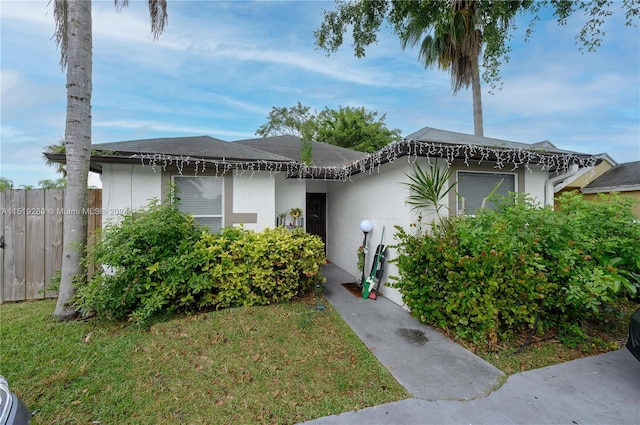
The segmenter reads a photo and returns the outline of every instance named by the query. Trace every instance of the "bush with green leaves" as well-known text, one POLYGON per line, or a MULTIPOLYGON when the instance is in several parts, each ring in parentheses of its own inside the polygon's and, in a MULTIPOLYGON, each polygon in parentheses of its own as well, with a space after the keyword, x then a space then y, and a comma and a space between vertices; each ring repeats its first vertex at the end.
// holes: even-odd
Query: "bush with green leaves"
POLYGON ((166 306, 170 310, 175 307, 171 304, 179 289, 185 283, 180 268, 180 260, 188 251, 189 247, 198 241, 202 231, 191 216, 183 214, 174 205, 163 205, 153 199, 146 208, 123 216, 120 222, 105 226, 97 236, 96 243, 91 246, 87 258, 88 263, 96 265, 96 272, 90 282, 77 288, 74 304, 83 313, 93 311, 109 319, 119 320, 131 315, 138 317, 146 317, 166 306))
POLYGON ((634 294, 635 288, 626 276, 637 271, 640 235, 640 228, 626 200, 615 196, 604 198, 599 202, 587 202, 580 195, 568 194, 560 198, 561 212, 539 207, 528 197, 520 195, 495 200, 496 210, 481 210, 478 215, 453 217, 434 222, 428 231, 423 231, 418 225, 413 233, 396 226, 398 275, 393 285, 399 288, 412 313, 422 321, 448 330, 453 336, 470 340, 479 345, 494 347, 498 342, 509 341, 524 330, 555 327, 567 338, 579 337, 581 321, 596 317, 618 296, 634 294))
POLYGON ((128 319, 140 324, 156 317, 181 312, 237 306, 261 305, 288 300, 297 295, 309 292, 320 279, 320 267, 325 261, 323 244, 319 237, 299 231, 291 232, 284 228, 268 229, 260 233, 240 228, 224 228, 221 234, 212 234, 197 225, 192 216, 182 213, 174 205, 161 205, 154 201, 145 209, 125 216, 118 224, 106 226, 87 258, 89 262, 101 266, 90 282, 77 288, 75 304, 83 313, 95 312, 106 318, 116 320, 128 319))
POLYGON ((320 266, 325 263, 324 244, 318 236, 308 234, 299 229, 291 231, 283 227, 267 228, 261 232, 255 232, 241 228, 225 228, 221 235, 203 234, 201 240, 196 243, 188 257, 194 262, 206 277, 203 281, 204 287, 193 287, 194 295, 198 294, 198 307, 209 307, 222 308, 234 306, 264 305, 275 302, 287 301, 300 294, 310 292, 320 280, 320 266))

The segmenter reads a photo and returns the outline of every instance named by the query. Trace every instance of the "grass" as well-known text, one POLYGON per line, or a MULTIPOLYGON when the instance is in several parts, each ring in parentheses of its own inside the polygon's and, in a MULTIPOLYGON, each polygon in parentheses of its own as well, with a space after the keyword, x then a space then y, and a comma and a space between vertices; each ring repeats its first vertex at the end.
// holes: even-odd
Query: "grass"
POLYGON ((480 356, 509 375, 518 372, 535 369, 624 348, 628 337, 629 323, 631 315, 640 305, 632 301, 621 301, 614 304, 602 321, 583 323, 583 328, 588 337, 583 341, 561 339, 555 330, 551 329, 541 335, 535 336, 527 346, 523 347, 528 336, 524 334, 510 345, 501 347, 499 351, 489 352, 470 348, 480 356))
POLYGON ((51 319, 55 300, 0 305, 0 373, 8 379, 12 388, 35 414, 31 424, 158 424, 295 423, 337 413, 407 398, 409 394, 382 366, 327 302, 321 304, 313 297, 286 304, 232 309, 183 316, 156 323, 145 329, 95 320, 58 323, 51 319))

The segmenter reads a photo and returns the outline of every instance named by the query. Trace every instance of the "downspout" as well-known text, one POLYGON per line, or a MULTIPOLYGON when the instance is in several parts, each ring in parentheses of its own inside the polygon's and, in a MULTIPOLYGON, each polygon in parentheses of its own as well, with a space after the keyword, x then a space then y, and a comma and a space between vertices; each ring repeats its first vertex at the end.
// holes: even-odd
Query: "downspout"
POLYGON ((549 179, 545 183, 545 195, 544 206, 554 206, 554 201, 555 187, 557 183, 565 180, 575 175, 579 171, 580 167, 576 164, 571 164, 569 171, 565 173, 549 179))

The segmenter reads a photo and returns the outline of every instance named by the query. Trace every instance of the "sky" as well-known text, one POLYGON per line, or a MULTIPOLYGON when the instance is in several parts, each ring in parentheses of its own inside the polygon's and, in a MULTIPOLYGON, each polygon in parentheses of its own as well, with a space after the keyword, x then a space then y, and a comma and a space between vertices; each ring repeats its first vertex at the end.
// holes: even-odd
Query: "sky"
MULTIPOLYGON (((365 58, 355 58, 348 37, 339 52, 329 55, 315 47, 313 33, 322 23, 323 10, 334 10, 334 1, 168 1, 168 26, 158 40, 152 38, 146 1, 133 1, 119 13, 111 0, 93 1, 93 59, 92 140, 94 144, 136 139, 207 135, 227 141, 253 138, 273 107, 292 107, 299 102, 318 112, 327 108, 360 107, 386 116, 386 125, 407 135, 426 126, 473 135, 472 97, 470 89, 453 96, 448 73, 424 68, 417 59, 417 49, 402 51, 398 39, 388 27, 380 33, 378 43, 368 48, 365 58)), ((512 36, 510 60, 501 67, 501 89, 491 93, 487 84, 483 88, 484 136, 526 143, 548 140, 559 148, 592 154, 606 153, 618 163, 640 160, 640 29, 625 26, 623 13, 618 11, 606 21, 604 42, 595 53, 581 52, 574 40, 584 20, 571 19, 565 28, 543 17, 529 42, 523 37, 530 18, 518 18, 519 29, 512 36)), ((63 140, 66 108, 66 77, 59 64, 59 52, 53 39, 54 21, 50 1, 0 1, 0 88, 0 175, 13 181, 14 185, 38 185, 41 180, 61 177, 42 158, 43 147, 63 140)))

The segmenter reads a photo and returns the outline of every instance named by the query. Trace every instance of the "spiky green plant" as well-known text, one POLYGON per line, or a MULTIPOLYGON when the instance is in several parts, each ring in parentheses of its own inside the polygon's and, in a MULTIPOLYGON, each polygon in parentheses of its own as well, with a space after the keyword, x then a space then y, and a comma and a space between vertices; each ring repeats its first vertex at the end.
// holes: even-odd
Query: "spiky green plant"
POLYGON ((412 209, 434 208, 438 219, 440 219, 440 211, 443 206, 446 208, 441 202, 450 191, 453 190, 457 183, 448 184, 453 171, 451 168, 442 169, 436 162, 429 162, 429 169, 427 174, 416 162, 413 166, 411 174, 405 174, 411 181, 400 183, 409 188, 410 194, 407 198, 406 204, 412 205, 412 209))

